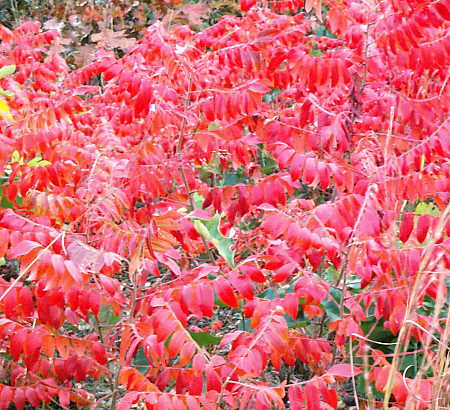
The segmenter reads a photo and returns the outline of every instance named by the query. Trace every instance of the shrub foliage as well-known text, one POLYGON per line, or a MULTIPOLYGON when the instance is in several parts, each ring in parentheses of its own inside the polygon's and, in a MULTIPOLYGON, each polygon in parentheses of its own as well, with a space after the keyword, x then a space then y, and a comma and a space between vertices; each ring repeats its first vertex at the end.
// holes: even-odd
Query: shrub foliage
POLYGON ((343 402, 356 401, 360 406, 427 409, 444 406, 448 381, 450 207, 449 69, 450 45, 448 38, 450 4, 448 0, 322 1, 279 0, 262 6, 254 0, 241 0, 242 17, 225 16, 216 24, 199 32, 169 22, 153 24, 123 56, 104 43, 92 63, 71 71, 60 54, 62 45, 56 30, 42 31, 39 23, 27 22, 13 30, 0 26, 0 163, 1 169, 0 254, 2 258, 0 289, 0 408, 49 405, 127 409, 139 403, 150 409, 250 408, 335 409, 343 402))

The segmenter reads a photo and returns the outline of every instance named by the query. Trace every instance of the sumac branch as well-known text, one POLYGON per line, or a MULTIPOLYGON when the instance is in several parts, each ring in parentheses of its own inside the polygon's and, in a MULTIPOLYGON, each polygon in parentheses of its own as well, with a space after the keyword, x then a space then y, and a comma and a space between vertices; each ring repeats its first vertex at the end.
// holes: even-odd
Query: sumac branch
POLYGON ((449 39, 449 0, 353 1, 279 1, 262 8, 256 1, 241 1, 242 17, 225 16, 216 24, 196 33, 186 26, 158 23, 146 28, 141 39, 119 59, 112 50, 98 49, 93 63, 71 71, 62 57, 58 32, 41 30, 39 23, 27 22, 12 31, 0 26, 0 67, 7 67, 0 79, 0 165, 1 169, 0 250, 0 409, 49 406, 128 409, 139 403, 149 409, 337 409, 341 402, 355 402, 366 408, 442 408, 449 405, 448 374, 450 227, 449 39))

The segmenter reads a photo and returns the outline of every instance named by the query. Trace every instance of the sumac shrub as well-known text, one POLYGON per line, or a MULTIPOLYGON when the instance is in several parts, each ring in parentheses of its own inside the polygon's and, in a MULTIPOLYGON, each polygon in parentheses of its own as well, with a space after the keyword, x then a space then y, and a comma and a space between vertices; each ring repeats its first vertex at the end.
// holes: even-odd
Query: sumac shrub
POLYGON ((373 407, 432 408, 447 406, 448 358, 450 139, 448 117, 449 1, 288 1, 275 1, 265 9, 252 2, 242 2, 243 17, 226 16, 205 31, 195 32, 185 26, 154 24, 146 29, 142 39, 119 60, 112 50, 98 48, 94 62, 72 72, 60 55, 62 45, 56 31, 43 32, 38 23, 26 23, 13 30, 0 28, 0 136, 1 196, 0 225, 2 266, 0 284, 0 408, 49 405, 127 409, 139 403, 150 409, 249 408, 336 409, 342 401, 373 407))

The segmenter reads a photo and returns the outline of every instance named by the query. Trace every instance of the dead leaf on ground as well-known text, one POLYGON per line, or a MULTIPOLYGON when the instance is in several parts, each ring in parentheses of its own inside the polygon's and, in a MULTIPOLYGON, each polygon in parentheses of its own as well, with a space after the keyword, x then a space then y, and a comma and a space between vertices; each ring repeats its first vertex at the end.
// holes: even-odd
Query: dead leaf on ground
POLYGON ((85 65, 94 61, 95 57, 96 46, 91 44, 80 46, 79 46, 73 54, 74 63, 77 67, 81 67, 85 65))
POLYGON ((136 39, 132 38, 128 38, 124 36, 125 30, 118 31, 114 31, 109 29, 106 29, 102 31, 91 35, 91 41, 107 47, 108 48, 120 48, 125 50, 132 46, 136 43, 136 39))
POLYGON ((186 17, 188 19, 189 25, 194 26, 201 24, 201 18, 207 14, 209 9, 206 3, 200 2, 196 4, 187 4, 183 6, 179 9, 179 12, 182 12, 186 17))
POLYGON ((65 25, 66 24, 62 21, 56 18, 51 18, 53 19, 48 20, 44 23, 43 28, 46 30, 56 30, 61 33, 65 25))

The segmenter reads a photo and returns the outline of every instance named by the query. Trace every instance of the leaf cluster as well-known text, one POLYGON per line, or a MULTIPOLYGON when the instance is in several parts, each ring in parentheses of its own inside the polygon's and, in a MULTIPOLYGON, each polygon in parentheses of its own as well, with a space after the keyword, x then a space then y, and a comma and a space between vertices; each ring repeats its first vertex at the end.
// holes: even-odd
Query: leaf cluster
POLYGON ((0 409, 41 407, 188 409, 336 409, 351 401, 368 408, 435 408, 448 406, 449 267, 450 229, 450 136, 448 120, 448 1, 328 1, 324 10, 321 1, 277 1, 260 8, 253 0, 240 2, 242 15, 226 16, 210 27, 193 29, 166 16, 148 27, 133 45, 106 26, 92 58, 71 69, 61 53, 61 34, 29 21, 13 29, 0 25, 0 86, 3 91, 0 109, 1 208, 0 213, 0 409))

